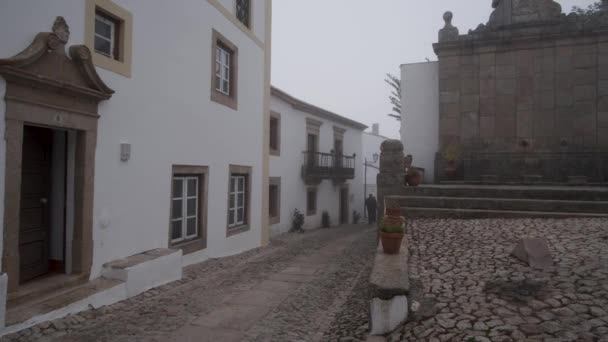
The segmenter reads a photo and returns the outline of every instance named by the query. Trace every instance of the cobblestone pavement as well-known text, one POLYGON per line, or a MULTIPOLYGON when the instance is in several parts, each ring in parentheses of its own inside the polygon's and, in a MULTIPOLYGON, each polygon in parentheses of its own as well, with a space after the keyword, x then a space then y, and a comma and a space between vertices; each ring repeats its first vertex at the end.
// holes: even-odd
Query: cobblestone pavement
POLYGON ((148 291, 143 294, 111 306, 90 310, 52 322, 46 322, 16 334, 3 337, 0 341, 60 341, 64 342, 85 341, 131 342, 142 341, 210 341, 219 342, 244 341, 324 341, 336 315, 351 297, 354 285, 367 281, 375 243, 375 231, 365 226, 345 226, 337 228, 319 230, 302 234, 290 234, 279 237, 268 246, 231 257, 212 260, 186 268, 183 280, 148 291))
POLYGON ((408 233, 411 239, 410 254, 410 277, 415 286, 413 295, 421 304, 413 320, 388 337, 388 341, 465 341, 469 342, 528 341, 608 341, 608 221, 600 219, 523 219, 511 220, 489 219, 485 220, 421 220, 408 223, 408 233), (509 256, 518 239, 529 236, 546 237, 556 265, 545 270, 533 270, 509 256))

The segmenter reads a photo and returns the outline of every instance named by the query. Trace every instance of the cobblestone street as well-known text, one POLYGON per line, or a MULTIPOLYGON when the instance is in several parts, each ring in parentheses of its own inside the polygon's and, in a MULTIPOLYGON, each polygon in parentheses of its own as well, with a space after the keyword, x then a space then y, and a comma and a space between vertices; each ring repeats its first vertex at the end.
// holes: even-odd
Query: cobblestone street
MULTIPOLYGON (((46 322, 17 334, 4 337, 1 341, 106 341, 110 342, 157 341, 323 341, 334 317, 352 294, 353 287, 358 283, 367 283, 375 241, 375 231, 367 226, 345 226, 337 228, 317 230, 303 234, 287 234, 275 240, 268 246, 236 256, 213 260, 188 267, 181 281, 166 285, 120 303, 51 322, 46 322)), ((367 327, 364 323, 358 330, 363 334, 367 327)))
POLYGON ((389 341, 465 341, 469 342, 528 341, 608 341, 608 222, 603 219, 570 219, 566 220, 540 219, 507 220, 491 219, 487 220, 421 220, 408 223, 408 233, 411 239, 410 275, 417 299, 422 304, 414 320, 389 337, 389 341), (518 239, 529 236, 546 237, 556 266, 545 270, 533 270, 509 255, 518 239))

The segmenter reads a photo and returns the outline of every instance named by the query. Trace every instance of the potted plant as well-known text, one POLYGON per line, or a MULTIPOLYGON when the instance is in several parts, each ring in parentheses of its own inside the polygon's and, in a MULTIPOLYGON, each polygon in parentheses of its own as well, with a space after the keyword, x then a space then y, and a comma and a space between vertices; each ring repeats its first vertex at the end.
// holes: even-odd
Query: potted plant
POLYGON ((442 156, 446 160, 447 164, 444 170, 446 175, 451 178, 455 178, 457 171, 457 165, 456 161, 460 156, 460 150, 456 144, 450 143, 444 150, 442 156))
POLYGON ((296 232, 303 233, 304 231, 302 227, 303 227, 304 223, 304 215, 297 209, 295 209, 292 219, 292 227, 290 231, 292 232, 296 232))
POLYGON ((353 222, 354 224, 358 224, 361 217, 360 213, 357 212, 359 211, 354 210, 353 213, 353 222))
POLYGON ((396 216, 388 215, 384 217, 380 225, 380 237, 382 246, 385 254, 399 254, 401 245, 403 239, 404 233, 404 219, 400 216, 396 216))
POLYGON ((406 176, 406 183, 410 186, 415 187, 419 185, 421 183, 422 179, 420 172, 413 168, 410 168, 406 176))
POLYGON ((327 211, 323 211, 322 214, 322 227, 325 228, 330 228, 331 224, 330 216, 328 212, 327 211))

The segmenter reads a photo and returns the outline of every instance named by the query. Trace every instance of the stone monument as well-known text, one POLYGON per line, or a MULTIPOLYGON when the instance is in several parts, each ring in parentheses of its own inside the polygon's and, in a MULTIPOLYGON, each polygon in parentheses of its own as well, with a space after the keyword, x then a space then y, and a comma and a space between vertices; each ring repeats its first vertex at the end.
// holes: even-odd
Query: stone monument
MULTIPOLYGON (((444 15, 445 25, 439 32, 439 41, 434 46, 439 65, 439 150, 436 156, 436 181, 448 180, 481 181, 483 176, 495 176, 499 182, 522 182, 531 180, 554 183, 566 182, 573 177, 595 183, 608 182, 608 11, 602 10, 589 15, 563 14, 559 4, 552 0, 492 0, 493 9, 488 22, 461 36, 451 22, 453 15, 449 11, 444 15), (448 163, 443 152, 452 149, 461 151, 458 160, 448 163)), ((608 1, 603 1, 603 9, 608 8, 608 1)))

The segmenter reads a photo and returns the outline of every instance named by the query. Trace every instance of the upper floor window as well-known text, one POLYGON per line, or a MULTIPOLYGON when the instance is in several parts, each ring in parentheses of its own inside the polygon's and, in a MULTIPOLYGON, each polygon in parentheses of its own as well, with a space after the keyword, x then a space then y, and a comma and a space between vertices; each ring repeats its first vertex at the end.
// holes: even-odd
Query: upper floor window
POLYGON ((85 0, 85 43, 92 52, 92 61, 97 66, 114 72, 127 77, 131 77, 133 16, 129 11, 110 0, 85 0))
POLYGON ((236 0, 236 15, 237 19, 247 27, 250 28, 251 6, 251 0, 236 0))
POLYGON ((238 67, 238 48, 214 29, 212 32, 212 55, 211 100, 231 108, 237 111, 238 67))
POLYGON ((231 63, 232 56, 232 52, 227 48, 221 44, 217 44, 216 49, 216 65, 215 72, 216 74, 215 89, 220 92, 226 95, 230 96, 231 63))
POLYGON ((271 155, 278 156, 280 155, 280 113, 271 112, 270 119, 270 125, 269 129, 270 133, 269 140, 269 150, 271 155))

